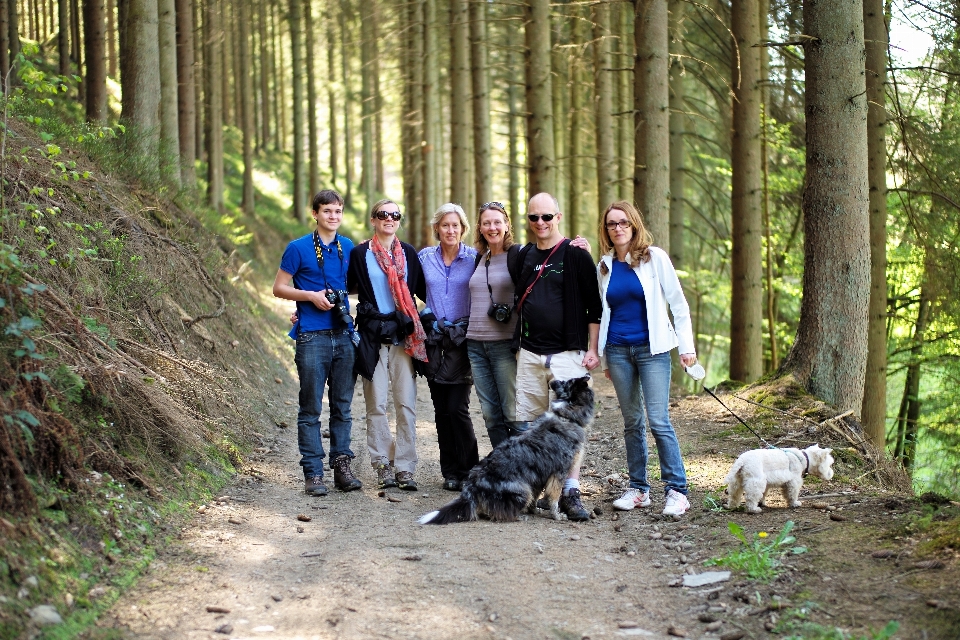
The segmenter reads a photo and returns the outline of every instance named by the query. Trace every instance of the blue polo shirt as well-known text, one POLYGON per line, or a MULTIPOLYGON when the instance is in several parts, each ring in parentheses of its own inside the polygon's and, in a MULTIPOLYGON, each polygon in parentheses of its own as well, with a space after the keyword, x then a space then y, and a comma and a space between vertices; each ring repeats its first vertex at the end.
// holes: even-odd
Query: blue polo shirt
MULTIPOLYGON (((321 272, 314 247, 313 232, 288 243, 279 268, 293 276, 293 284, 297 289, 309 291, 318 291, 326 289, 346 290, 346 279, 349 255, 354 246, 350 239, 338 234, 330 245, 325 245, 321 239, 320 244, 324 260, 324 266, 321 272)), ((343 328, 330 311, 322 311, 310 302, 297 302, 298 321, 291 331, 290 336, 295 339, 299 331, 303 332, 343 328)))

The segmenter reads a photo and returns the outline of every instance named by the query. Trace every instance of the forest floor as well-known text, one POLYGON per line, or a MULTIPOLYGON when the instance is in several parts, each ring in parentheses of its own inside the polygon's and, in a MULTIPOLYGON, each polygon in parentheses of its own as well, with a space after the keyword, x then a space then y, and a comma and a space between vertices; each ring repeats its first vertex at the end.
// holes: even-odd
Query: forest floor
MULTIPOLYGON (((365 484, 362 490, 314 499, 303 494, 296 439, 296 387, 285 388, 286 425, 262 436, 262 446, 218 501, 204 505, 191 520, 181 523, 179 538, 160 553, 137 585, 124 594, 87 637, 184 638, 416 638, 565 639, 635 637, 760 638, 775 632, 806 638, 871 638, 893 619, 901 625, 897 638, 960 638, 960 570, 956 550, 921 553, 925 536, 917 524, 938 519, 932 508, 917 499, 865 485, 840 471, 830 484, 808 476, 803 509, 790 510, 776 497, 760 516, 718 510, 713 506, 733 457, 758 443, 733 429, 732 419, 711 397, 679 397, 671 408, 692 485, 690 511, 679 521, 662 517, 662 487, 654 480, 652 508, 616 513, 610 503, 621 494, 625 467, 621 420, 611 383, 597 378, 598 417, 591 429, 583 482, 586 505, 599 513, 587 523, 555 522, 543 513, 512 523, 477 522, 444 526, 420 526, 416 518, 453 498, 442 490, 432 408, 425 383, 418 390, 419 492, 378 491, 366 451, 362 395, 358 386, 353 406, 355 471, 365 484), (770 583, 749 581, 735 571, 729 580, 697 588, 676 586, 684 574, 724 569, 704 566, 704 561, 727 554, 739 545, 727 530, 729 520, 741 524, 749 536, 764 530, 772 537, 792 518, 798 543, 810 551, 786 557, 782 574, 770 583)), ((475 396, 471 405, 482 456, 490 450, 475 396)), ((749 405, 728 398, 737 412, 749 415, 749 405)))

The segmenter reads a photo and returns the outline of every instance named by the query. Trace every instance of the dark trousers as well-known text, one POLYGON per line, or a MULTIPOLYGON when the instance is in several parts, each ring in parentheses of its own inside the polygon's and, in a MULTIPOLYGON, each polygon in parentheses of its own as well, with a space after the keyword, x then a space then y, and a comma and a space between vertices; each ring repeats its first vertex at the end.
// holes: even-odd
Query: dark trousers
POLYGON ((469 416, 470 384, 443 384, 428 382, 435 411, 435 421, 437 430, 440 456, 441 474, 446 479, 464 480, 470 471, 479 461, 478 447, 472 423, 469 416))

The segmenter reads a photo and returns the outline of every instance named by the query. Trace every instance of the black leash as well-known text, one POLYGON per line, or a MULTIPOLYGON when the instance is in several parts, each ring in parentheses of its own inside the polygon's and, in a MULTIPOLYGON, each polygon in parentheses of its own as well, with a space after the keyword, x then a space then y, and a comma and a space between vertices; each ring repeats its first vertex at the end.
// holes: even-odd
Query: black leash
POLYGON ((764 439, 730 408, 712 391, 706 386, 706 385, 702 385, 702 388, 718 402, 732 415, 768 448, 775 449, 779 449, 779 448, 771 444, 764 439))

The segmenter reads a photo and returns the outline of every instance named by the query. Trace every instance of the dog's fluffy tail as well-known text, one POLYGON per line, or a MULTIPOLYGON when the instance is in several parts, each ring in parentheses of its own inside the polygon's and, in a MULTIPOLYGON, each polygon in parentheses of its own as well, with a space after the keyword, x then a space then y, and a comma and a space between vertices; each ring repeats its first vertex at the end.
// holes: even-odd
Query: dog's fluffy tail
POLYGON ((419 524, 428 524, 443 525, 451 523, 460 522, 473 521, 477 520, 477 511, 475 502, 466 495, 462 493, 460 496, 437 511, 433 511, 423 516, 419 520, 419 524))
POLYGON ((735 482, 740 471, 744 464, 742 460, 738 458, 728 473, 725 479, 725 484, 729 487, 731 483, 735 482))

